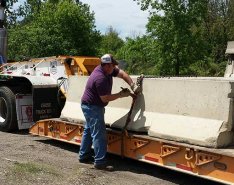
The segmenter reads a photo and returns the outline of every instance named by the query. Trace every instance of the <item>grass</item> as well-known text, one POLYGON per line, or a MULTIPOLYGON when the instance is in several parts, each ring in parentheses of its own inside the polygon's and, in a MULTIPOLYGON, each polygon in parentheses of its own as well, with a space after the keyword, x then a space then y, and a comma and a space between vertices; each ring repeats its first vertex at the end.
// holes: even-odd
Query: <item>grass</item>
POLYGON ((59 175, 57 171, 51 167, 44 164, 38 164, 30 162, 26 163, 15 163, 12 169, 12 171, 13 173, 28 174, 26 175, 33 174, 31 175, 36 174, 40 174, 40 173, 53 175, 57 176, 59 175))
POLYGON ((60 182, 64 176, 56 169, 52 166, 50 166, 46 164, 40 164, 31 162, 27 162, 25 163, 14 163, 14 164, 9 170, 6 175, 6 180, 8 185, 12 185, 16 183, 17 181, 17 185, 24 185, 33 184, 38 185, 45 184, 49 184, 52 182, 60 182))

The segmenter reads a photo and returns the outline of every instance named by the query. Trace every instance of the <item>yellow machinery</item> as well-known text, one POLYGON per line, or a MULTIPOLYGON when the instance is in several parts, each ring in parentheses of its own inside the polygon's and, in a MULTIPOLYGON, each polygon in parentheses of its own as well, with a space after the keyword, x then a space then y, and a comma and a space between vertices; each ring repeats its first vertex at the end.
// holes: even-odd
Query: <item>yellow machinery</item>
POLYGON ((88 76, 93 71, 96 66, 100 64, 100 59, 96 57, 81 57, 77 56, 73 57, 62 57, 61 55, 61 58, 66 58, 64 59, 68 62, 64 62, 66 70, 67 75, 75 75, 75 74, 79 75, 83 75, 88 76), (71 60, 70 61, 70 62, 67 61, 71 60))

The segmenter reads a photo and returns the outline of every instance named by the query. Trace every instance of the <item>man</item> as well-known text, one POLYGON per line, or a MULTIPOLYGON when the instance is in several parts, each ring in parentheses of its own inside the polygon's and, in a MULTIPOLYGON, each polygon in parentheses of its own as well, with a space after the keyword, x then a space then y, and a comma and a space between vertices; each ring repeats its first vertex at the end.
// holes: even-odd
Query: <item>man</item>
POLYGON ((134 84, 132 80, 128 74, 122 70, 117 67, 118 63, 111 54, 106 54, 101 57, 101 65, 97 66, 91 74, 87 82, 85 90, 81 100, 81 107, 86 121, 82 138, 79 155, 79 161, 83 163, 87 163, 92 161, 93 159, 91 155, 91 149, 92 143, 94 148, 94 167, 97 169, 107 169, 108 167, 106 161, 107 143, 106 126, 105 128, 104 115, 105 111, 104 107, 109 103, 107 102, 113 101, 119 98, 126 97, 130 95, 130 90, 123 90, 118 93, 114 94, 111 93, 113 80, 112 77, 118 77, 123 79, 126 83, 130 85, 133 90, 134 84))

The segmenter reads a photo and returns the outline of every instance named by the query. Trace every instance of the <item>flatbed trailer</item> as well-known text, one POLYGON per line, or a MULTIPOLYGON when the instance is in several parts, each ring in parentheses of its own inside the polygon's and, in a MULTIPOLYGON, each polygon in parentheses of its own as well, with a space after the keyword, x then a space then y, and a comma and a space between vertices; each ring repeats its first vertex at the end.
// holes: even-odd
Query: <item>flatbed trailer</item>
MULTIPOLYGON (((140 161, 163 167, 207 179, 221 183, 230 184, 234 184, 234 147, 230 147, 225 149, 218 149, 202 147, 178 142, 151 137, 145 134, 132 132, 125 130, 107 128, 108 148, 108 152, 114 154, 140 161)), ((81 144, 83 129, 83 123, 74 123, 63 120, 59 118, 55 118, 53 119, 48 119, 39 121, 31 127, 29 134, 41 136, 77 145, 81 144)))
POLYGON ((55 57, 34 58, 27 61, 8 63, 0 66, 0 131, 11 131, 30 128, 37 120, 58 117, 60 114, 65 102, 67 89, 68 89, 67 78, 72 75, 75 76, 88 76, 93 71, 96 66, 100 64, 100 59, 96 57, 68 56, 53 56, 55 57), (50 96, 46 95, 50 94, 50 96))

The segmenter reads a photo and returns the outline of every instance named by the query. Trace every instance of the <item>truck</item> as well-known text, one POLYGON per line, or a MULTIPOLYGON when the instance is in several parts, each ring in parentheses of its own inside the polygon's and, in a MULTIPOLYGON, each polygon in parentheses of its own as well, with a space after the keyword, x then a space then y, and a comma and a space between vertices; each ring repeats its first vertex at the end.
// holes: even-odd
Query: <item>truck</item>
POLYGON ((66 98, 67 84, 67 78, 71 75, 89 75, 95 67, 100 63, 100 59, 96 57, 66 56, 53 56, 55 57, 34 58, 26 61, 6 63, 1 66, 0 79, 0 131, 13 131, 17 129, 29 129, 37 120, 55 117, 58 117, 64 104, 66 98), (46 107, 48 111, 42 111, 46 107), (47 96, 48 93, 51 96, 47 96))
MULTIPOLYGON (((163 167, 218 182, 229 184, 234 184, 234 151, 233 134, 234 82, 233 78, 234 60, 234 42, 229 42, 226 53, 230 56, 224 78, 199 77, 171 78, 141 77, 131 76, 142 90, 135 100, 130 97, 117 100, 108 104, 106 108, 105 119, 107 130, 108 152, 125 157, 163 167)), ((15 129, 21 129, 30 128, 29 132, 33 135, 40 136, 80 146, 85 122, 80 106, 80 101, 88 76, 94 68, 100 62, 99 58, 60 56, 47 58, 33 59, 28 61, 13 63, 6 63, 2 62, 0 78, 0 129, 4 131, 11 131, 15 129)), ((5 50, 6 36, 5 29, 0 26, 1 42, 0 51, 3 57, 6 58, 5 50)), ((115 92, 126 85, 116 79, 113 88, 115 92)))
POLYGON ((0 130, 10 132, 19 129, 29 129, 37 120, 55 117, 59 117, 66 98, 67 84, 67 78, 71 75, 89 75, 96 66, 100 63, 100 59, 96 57, 74 56, 57 56, 38 58, 30 58, 15 62, 16 61, 7 61, 6 57, 7 43, 7 31, 3 25, 4 19, 4 9, 6 5, 6 1, 2 0, 0 3, 0 130), (44 108, 47 108, 45 113, 44 108))

